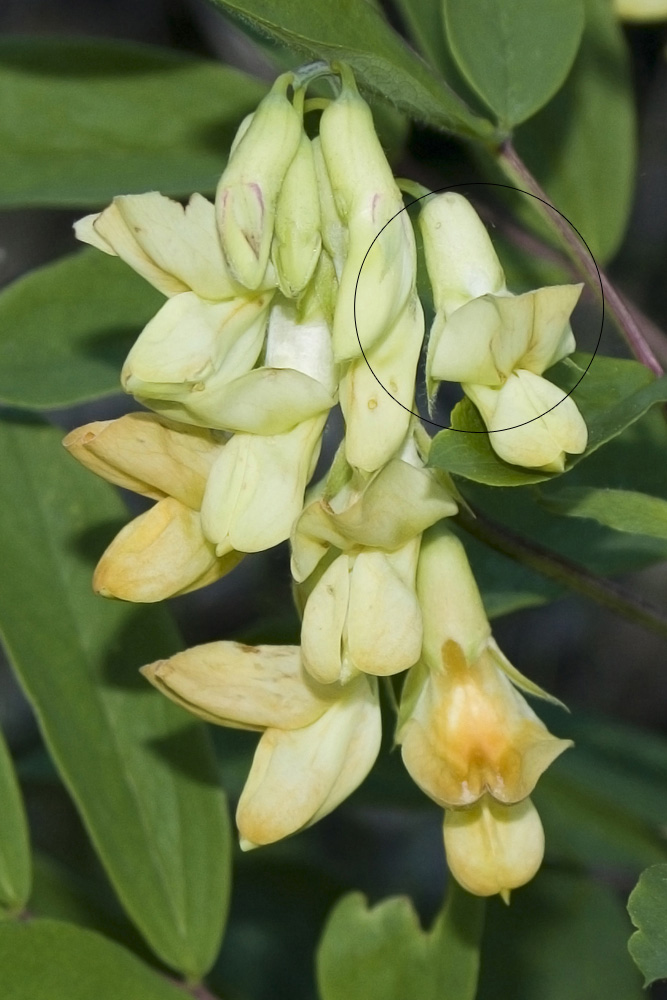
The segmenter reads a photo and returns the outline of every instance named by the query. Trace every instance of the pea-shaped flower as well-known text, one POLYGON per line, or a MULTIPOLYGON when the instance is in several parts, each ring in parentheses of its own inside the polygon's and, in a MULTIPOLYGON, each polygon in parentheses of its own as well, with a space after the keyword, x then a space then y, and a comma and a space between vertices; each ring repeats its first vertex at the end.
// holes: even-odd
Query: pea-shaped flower
POLYGON ((155 505, 125 526, 111 543, 100 559, 93 580, 94 589, 104 596, 136 602, 155 602, 211 583, 231 570, 242 557, 229 546, 216 548, 203 533, 200 511, 208 478, 216 460, 225 447, 224 441, 208 430, 185 427, 146 413, 133 413, 115 420, 95 422, 73 430, 62 442, 73 457, 104 479, 155 500, 155 505))
POLYGON ((376 679, 360 675, 348 685, 316 683, 302 668, 299 646, 246 646, 233 642, 217 642, 197 647, 142 668, 142 672, 152 684, 187 710, 217 724, 262 732, 248 779, 239 800, 236 817, 243 850, 271 843, 311 825, 337 807, 366 777, 378 754, 381 737, 381 721, 376 679))
POLYGON ((459 194, 449 192, 428 199, 420 217, 427 266, 433 289, 436 315, 430 335, 426 371, 431 398, 441 380, 458 381, 478 408, 490 434, 490 443, 500 457, 513 464, 550 471, 563 471, 566 454, 583 453, 587 443, 587 427, 573 399, 542 376, 547 369, 576 349, 569 318, 579 297, 582 285, 549 286, 516 296, 507 290, 504 275, 485 227, 470 204, 459 194))
POLYGON ((420 661, 409 673, 403 690, 397 735, 407 769, 418 785, 446 810, 473 810, 463 815, 446 815, 445 840, 454 843, 452 870, 471 891, 487 894, 482 885, 491 886, 490 892, 508 890, 532 877, 540 862, 533 852, 539 840, 531 807, 524 805, 541 774, 571 742, 553 737, 516 688, 544 697, 544 693, 512 667, 495 643, 461 542, 440 525, 425 534, 417 574, 417 593, 423 616, 424 641, 420 661), (511 831, 527 832, 533 850, 526 865, 507 825, 511 821, 511 831), (475 879, 462 872, 477 870, 475 879))
MULTIPOLYGON (((304 510, 293 531, 293 574, 304 583, 297 589, 303 617, 301 635, 303 661, 310 674, 323 683, 348 680, 358 672, 387 676, 407 669, 418 660, 422 643, 422 616, 414 585, 422 530, 439 519, 457 512, 445 478, 436 471, 397 457, 366 483, 351 481, 335 497, 314 499, 304 510)), ((409 454, 411 441, 404 450, 409 454)))

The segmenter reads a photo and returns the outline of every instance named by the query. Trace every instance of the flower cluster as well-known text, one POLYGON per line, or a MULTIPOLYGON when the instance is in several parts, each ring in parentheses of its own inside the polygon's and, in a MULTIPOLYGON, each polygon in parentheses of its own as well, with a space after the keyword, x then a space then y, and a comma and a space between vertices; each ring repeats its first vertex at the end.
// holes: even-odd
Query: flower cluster
MULTIPOLYGON (((76 224, 78 238, 122 259, 168 297, 133 345, 121 373, 123 387, 150 410, 77 428, 64 441, 73 456, 105 479, 157 501, 121 531, 99 561, 93 585, 104 596, 148 603, 203 586, 229 572, 243 556, 290 539, 295 596, 302 619, 301 646, 249 646, 222 640, 143 667, 144 676, 170 698, 207 721, 262 733, 236 814, 243 847, 268 844, 304 828, 330 812, 363 781, 377 757, 382 736, 378 680, 403 675, 396 739, 413 780, 445 811, 444 838, 450 869, 463 886, 477 894, 507 893, 533 876, 542 859, 544 834, 529 797, 541 773, 569 743, 551 736, 519 691, 546 696, 511 666, 495 643, 462 544, 445 523, 458 512, 455 489, 445 473, 428 465, 429 437, 413 414, 416 373, 424 336, 424 317, 418 294, 415 238, 398 188, 350 69, 325 68, 337 91, 332 100, 305 99, 312 71, 281 76, 256 111, 241 124, 213 204, 195 194, 185 208, 157 193, 117 197, 107 209, 76 224), (318 459, 327 414, 339 401, 346 433, 327 473, 305 493, 318 459), (322 110, 315 139, 304 129, 304 114, 322 110)), ((567 286, 512 296, 483 225, 465 199, 450 194, 428 198, 420 220, 436 310, 426 364, 431 389, 440 379, 459 379, 490 427, 540 417, 493 447, 508 461, 557 471, 566 454, 585 447, 585 425, 570 399, 543 418, 542 411, 564 395, 541 376, 574 347, 568 320, 580 288, 567 286)))

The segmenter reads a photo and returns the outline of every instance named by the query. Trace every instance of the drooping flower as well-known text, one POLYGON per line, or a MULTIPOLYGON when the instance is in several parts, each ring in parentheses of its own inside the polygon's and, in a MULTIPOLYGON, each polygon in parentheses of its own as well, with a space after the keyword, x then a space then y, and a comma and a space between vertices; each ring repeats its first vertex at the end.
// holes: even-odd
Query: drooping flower
POLYGON ((426 259, 437 313, 430 335, 426 370, 431 398, 441 380, 458 381, 478 408, 489 431, 491 445, 500 457, 513 464, 550 471, 563 471, 566 455, 584 452, 587 442, 587 427, 573 399, 541 376, 546 370, 576 349, 569 318, 580 294, 582 285, 550 286, 516 296, 507 290, 504 275, 485 227, 470 204, 459 194, 448 192, 427 200, 420 217, 426 259))
POLYGON ((233 642, 218 642, 200 646, 144 667, 142 672, 152 684, 180 705, 210 722, 233 727, 260 730, 262 734, 236 814, 242 849, 269 844, 309 826, 336 808, 366 777, 378 754, 381 737, 381 722, 376 679, 361 674, 346 685, 317 683, 304 671, 298 646, 246 646, 233 642))
POLYGON ((425 534, 417 574, 417 593, 422 610, 424 634, 421 660, 409 673, 403 690, 397 734, 405 765, 416 783, 445 810, 473 810, 464 816, 448 816, 445 823, 446 841, 453 842, 452 871, 470 890, 487 894, 480 887, 493 885, 492 892, 511 889, 531 877, 539 864, 534 852, 538 839, 532 807, 524 805, 541 774, 571 743, 551 735, 517 688, 541 697, 545 693, 514 669, 495 643, 464 550, 457 538, 440 525, 425 534), (523 856, 519 838, 527 836, 526 864, 512 861, 523 856), (469 831, 467 847, 463 839, 469 831))
POLYGON ((292 532, 294 578, 303 582, 296 596, 302 607, 302 657, 307 670, 320 682, 347 681, 359 671, 386 676, 405 670, 418 660, 422 639, 421 611, 414 587, 421 532, 430 524, 457 511, 445 475, 424 467, 410 434, 404 445, 401 458, 395 458, 374 476, 364 478, 357 473, 332 497, 321 496, 307 505, 292 532))
POLYGON ((181 426, 148 413, 132 413, 115 420, 95 422, 76 429, 65 438, 63 444, 76 459, 104 479, 157 501, 153 507, 126 525, 111 543, 100 559, 93 580, 94 589, 103 596, 138 602, 155 602, 208 584, 229 572, 243 557, 230 546, 216 548, 203 532, 200 511, 208 477, 219 455, 227 445, 211 431, 181 426))

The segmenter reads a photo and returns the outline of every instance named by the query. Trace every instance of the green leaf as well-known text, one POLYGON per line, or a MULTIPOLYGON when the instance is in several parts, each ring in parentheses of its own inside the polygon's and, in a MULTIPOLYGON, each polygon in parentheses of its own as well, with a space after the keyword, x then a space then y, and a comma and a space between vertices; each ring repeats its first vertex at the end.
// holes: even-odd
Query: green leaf
POLYGON ((36 850, 33 857, 33 885, 27 909, 33 917, 55 919, 78 925, 102 934, 125 946, 145 960, 151 961, 151 953, 138 932, 123 912, 100 869, 98 877, 89 870, 78 871, 46 854, 36 850))
POLYGON ((636 964, 645 977, 645 988, 656 980, 667 978, 667 864, 659 864, 651 867, 642 873, 638 883, 628 899, 628 910, 633 924, 637 929, 632 935, 628 944, 629 951, 636 964))
POLYGON ((254 108, 266 91, 266 85, 234 69, 172 51, 112 40, 13 37, 0 40, 0 206, 98 206, 116 195, 156 189, 170 195, 189 195, 193 190, 212 191, 224 165, 232 137, 245 114, 254 108))
POLYGON ((514 140, 516 149, 558 209, 574 224, 601 263, 613 256, 624 234, 633 198, 636 154, 635 104, 631 78, 629 53, 612 5, 606 0, 586 0, 586 25, 581 46, 572 71, 564 86, 549 105, 517 131, 514 140))
POLYGON ((23 923, 0 925, 0 993, 4 1000, 112 1000, 136 998, 143 1000, 183 1000, 184 992, 144 964, 127 950, 96 933, 62 922, 50 920, 35 920, 23 923))
POLYGON ((343 0, 332 6, 308 0, 284 0, 278 6, 271 0, 212 0, 218 8, 307 56, 329 60, 343 60, 351 66, 362 85, 417 119, 462 135, 491 138, 494 133, 491 123, 473 113, 466 105, 403 41, 390 27, 380 12, 366 0, 343 0))
POLYGON ((484 919, 484 901, 467 893, 451 880, 448 890, 447 902, 432 931, 424 932, 410 900, 402 896, 387 900, 370 909, 362 893, 350 893, 335 906, 324 931, 317 954, 317 977, 321 1000, 403 1000, 407 997, 432 1000, 444 997, 454 1000, 475 1000, 479 964, 479 945, 484 919))
MULTIPOLYGON (((638 362, 597 355, 585 377, 573 392, 573 397, 587 424, 589 433, 588 446, 583 454, 567 457, 565 473, 571 469, 642 416, 653 404, 667 399, 667 377, 656 379, 638 362)), ((553 474, 512 466, 497 457, 491 446, 479 413, 466 397, 455 408, 452 415, 452 429, 442 430, 434 439, 429 458, 430 464, 479 483, 496 486, 519 486, 545 482, 555 479, 553 474)), ((559 363, 545 375, 566 392, 577 382, 591 357, 583 354, 574 354, 574 359, 559 363)))
POLYGON ((30 849, 26 819, 21 795, 10 754, 0 730, 0 802, 2 806, 0 812, 0 916, 12 916, 20 913, 24 908, 30 895, 31 877, 30 849))
POLYGON ((397 0, 397 6, 403 17, 410 37, 435 69, 440 71, 446 79, 452 81, 447 72, 452 66, 452 58, 447 46, 444 29, 442 0, 397 0))
POLYGON ((484 103, 462 75, 452 53, 445 34, 443 8, 442 0, 397 0, 397 5, 405 24, 407 35, 453 91, 477 114, 484 119, 488 116, 488 110, 484 103))
POLYGON ((93 249, 84 249, 40 268, 19 279, 0 293, 0 401, 11 405, 32 408, 55 408, 120 392, 119 370, 136 336, 162 303, 163 297, 121 261, 93 249))
POLYGON ((58 430, 19 416, 0 425, 3 476, 0 481, 0 626, 10 659, 34 708, 52 757, 79 809, 97 851, 125 909, 161 960, 193 977, 209 969, 220 944, 229 893, 229 825, 205 728, 149 688, 136 669, 145 662, 172 654, 179 642, 165 610, 106 601, 92 594, 90 552, 98 553, 127 516, 114 490, 69 459, 61 446, 58 430))
POLYGON ((335 907, 325 927, 316 957, 317 979, 321 1000, 402 1000, 410 995, 428 1000, 432 997, 427 968, 428 938, 420 926, 418 917, 409 899, 401 897, 386 900, 371 909, 362 893, 352 893, 345 896, 335 907))
POLYGON ((565 81, 573 62, 581 39, 584 23, 582 0, 543 0, 538 4, 527 3, 523 0, 444 0, 444 17, 448 42, 461 71, 471 86, 497 115, 502 126, 508 128, 529 118, 555 94, 565 81))
POLYGON ((541 495, 541 501, 548 510, 571 517, 592 519, 617 531, 644 535, 667 540, 667 501, 637 491, 608 489, 582 486, 578 487, 567 487, 541 495))
POLYGON ((602 996, 616 1000, 641 1000, 643 995, 639 978, 626 952, 627 917, 613 889, 595 883, 580 874, 563 869, 553 870, 543 869, 533 882, 512 894, 511 906, 505 907, 498 899, 492 900, 488 908, 478 1000, 537 1000, 596 1000, 602 996))

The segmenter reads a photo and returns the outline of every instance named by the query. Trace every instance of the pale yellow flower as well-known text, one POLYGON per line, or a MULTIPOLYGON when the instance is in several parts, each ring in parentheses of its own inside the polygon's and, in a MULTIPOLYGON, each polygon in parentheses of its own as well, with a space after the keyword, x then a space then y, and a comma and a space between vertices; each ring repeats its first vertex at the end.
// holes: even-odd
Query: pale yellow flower
POLYGON ((156 687, 183 707, 209 721, 228 726, 260 730, 262 734, 248 779, 238 804, 237 819, 242 848, 246 849, 273 842, 307 827, 333 810, 365 779, 378 754, 381 737, 381 721, 376 679, 361 674, 345 686, 339 684, 319 685, 302 667, 299 646, 267 646, 251 647, 232 642, 218 642, 194 648, 143 668, 142 672, 156 687))
POLYGON ((426 261, 433 289, 436 314, 430 335, 426 367, 429 396, 433 399, 440 380, 458 381, 478 408, 490 434, 490 445, 503 460, 522 466, 558 472, 564 469, 566 454, 581 454, 587 446, 587 427, 573 399, 542 376, 547 369, 574 351, 575 343, 569 319, 580 294, 582 285, 550 286, 515 296, 506 289, 504 273, 485 227, 468 201, 453 191, 427 199, 420 218, 426 261))
POLYGON ((91 423, 70 432, 63 443, 73 457, 100 476, 115 484, 139 493, 157 501, 152 508, 126 525, 106 549, 97 566, 93 582, 94 589, 103 596, 138 602, 154 602, 207 585, 229 572, 242 557, 231 546, 217 548, 204 534, 200 511, 209 475, 226 444, 211 431, 185 427, 146 413, 132 413, 116 420, 91 423))
POLYGON ((542 773, 572 742, 552 736, 516 687, 547 698, 543 691, 516 671, 495 644, 464 549, 457 538, 440 525, 425 534, 417 572, 417 593, 422 610, 424 635, 421 659, 409 672, 402 694, 397 735, 406 768, 420 788, 446 810, 445 843, 452 852, 451 869, 464 886, 483 895, 507 891, 531 878, 539 865, 544 848, 540 822, 527 800, 542 773))

